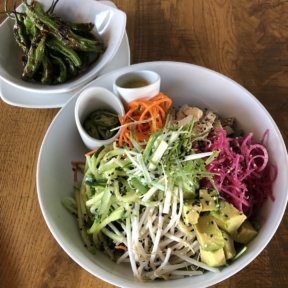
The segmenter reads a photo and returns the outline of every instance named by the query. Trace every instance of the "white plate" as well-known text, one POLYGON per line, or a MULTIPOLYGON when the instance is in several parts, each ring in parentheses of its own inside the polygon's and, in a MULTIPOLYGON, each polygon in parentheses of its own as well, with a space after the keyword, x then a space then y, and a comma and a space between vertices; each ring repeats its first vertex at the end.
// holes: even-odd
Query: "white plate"
MULTIPOLYGON (((14 20, 7 18, 0 26, 0 78, 5 81, 23 90, 41 93, 41 94, 62 93, 78 89, 86 84, 97 76, 100 72, 112 59, 119 48, 125 32, 126 20, 126 14, 122 11, 94 0, 60 0, 55 7, 55 14, 70 21, 79 22, 92 22, 95 26, 92 31, 95 36, 103 42, 106 48, 105 52, 101 55, 97 61, 90 65, 87 71, 77 77, 60 84, 54 85, 43 85, 39 83, 23 81, 20 76, 19 71, 23 70, 21 59, 21 50, 14 38, 12 28, 13 30, 14 20)), ((51 0, 39 0, 45 11, 51 6, 51 0)), ((26 7, 22 3, 17 9, 17 11, 24 11, 26 7)))
MULTIPOLYGON (((0 97, 2 97, 2 100, 8 104, 15 106, 29 108, 55 108, 62 107, 77 91, 72 91, 64 93, 58 93, 44 94, 26 91, 13 86, 6 82, 0 80, 0 97)), ((103 75, 107 73, 116 69, 130 65, 130 50, 128 38, 126 33, 125 33, 121 44, 116 54, 110 63, 100 72, 99 76, 103 75)))
POLYGON ((277 179, 273 186, 276 199, 274 203, 266 201, 261 212, 266 220, 258 235, 248 246, 248 250, 236 261, 218 273, 209 272, 203 275, 179 280, 163 281, 139 283, 134 279, 129 265, 118 265, 114 263, 99 251, 95 257, 85 249, 78 231, 76 219, 67 212, 61 203, 64 196, 73 195, 73 173, 71 167, 71 161, 84 161, 84 154, 87 150, 81 140, 74 119, 74 108, 79 92, 61 109, 50 125, 42 144, 38 160, 36 181, 40 206, 46 222, 51 232, 60 245, 72 259, 85 269, 94 275, 114 285, 122 287, 156 287, 160 288, 189 287, 206 287, 217 283, 233 275, 249 264, 266 246, 274 235, 283 216, 287 202, 288 182, 287 174, 288 168, 288 162, 286 148, 281 134, 272 118, 260 102, 241 86, 230 79, 216 72, 195 65, 171 62, 152 62, 133 65, 113 71, 92 82, 87 86, 101 86, 112 90, 112 84, 115 78, 121 74, 136 70, 151 70, 157 72, 161 77, 161 90, 171 97, 175 106, 186 103, 202 107, 208 107, 224 117, 235 115, 239 125, 247 132, 252 130, 256 138, 260 139, 266 129, 270 130, 266 145, 270 154, 271 161, 276 163, 279 168, 277 179))

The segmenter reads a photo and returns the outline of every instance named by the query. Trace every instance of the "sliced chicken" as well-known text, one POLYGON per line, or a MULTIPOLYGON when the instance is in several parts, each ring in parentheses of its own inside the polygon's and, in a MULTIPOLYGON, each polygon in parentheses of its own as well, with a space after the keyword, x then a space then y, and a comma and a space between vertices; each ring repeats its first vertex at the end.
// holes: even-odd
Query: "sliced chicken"
POLYGON ((213 128, 213 124, 217 117, 216 114, 209 110, 207 110, 205 115, 196 123, 193 129, 195 133, 196 134, 200 134, 205 133, 209 131, 213 128))
POLYGON ((228 126, 233 127, 235 120, 235 118, 233 117, 227 117, 229 118, 222 119, 221 122, 222 126, 225 127, 223 126, 228 126))
POLYGON ((203 112, 200 108, 190 106, 186 104, 182 106, 181 106, 179 110, 176 113, 174 109, 173 108, 170 112, 170 123, 178 126, 182 126, 187 124, 190 123, 194 118, 194 122, 198 122, 199 120, 203 115, 203 112))
POLYGON ((177 120, 177 125, 180 126, 178 127, 183 126, 190 123, 192 121, 193 117, 192 115, 189 115, 184 118, 180 120, 177 120))
POLYGON ((194 121, 196 122, 200 121, 199 120, 203 115, 203 111, 200 109, 196 107, 192 107, 187 105, 183 105, 182 108, 184 114, 188 116, 188 115, 192 115, 194 117, 194 121))
POLYGON ((187 124, 191 123, 192 119, 194 119, 194 126, 193 130, 196 135, 200 135, 205 134, 212 130, 212 129, 217 127, 225 129, 228 135, 234 132, 232 128, 235 120, 233 117, 230 117, 220 120, 215 113, 210 110, 206 110, 205 115, 202 110, 196 107, 190 106, 187 104, 181 106, 177 112, 174 108, 170 110, 170 124, 172 125, 183 126, 187 124))

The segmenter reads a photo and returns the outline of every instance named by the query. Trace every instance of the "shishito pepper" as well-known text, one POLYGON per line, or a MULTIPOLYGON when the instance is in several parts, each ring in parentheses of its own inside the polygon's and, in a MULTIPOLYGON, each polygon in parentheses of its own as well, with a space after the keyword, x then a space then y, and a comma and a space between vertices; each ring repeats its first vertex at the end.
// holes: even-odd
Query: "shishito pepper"
POLYGON ((42 59, 42 72, 41 83, 44 84, 51 84, 52 82, 53 66, 49 58, 49 57, 46 56, 48 55, 44 55, 42 59))
POLYGON ((71 78, 76 77, 79 72, 79 71, 72 61, 71 60, 70 58, 66 57, 63 58, 66 64, 68 73, 69 74, 68 77, 71 78))
POLYGON ((22 75, 22 79, 28 81, 35 81, 44 84, 58 84, 75 77, 87 70, 92 63, 95 62, 104 51, 102 44, 94 36, 91 32, 94 26, 93 22, 85 23, 75 23, 67 21, 54 14, 54 8, 59 0, 53 0, 49 9, 44 11, 41 4, 36 0, 31 1, 28 5, 28 0, 22 0, 26 11, 22 12, 17 11, 14 3, 14 11, 8 11, 7 6, 8 0, 5 1, 5 13, 15 21, 13 29, 14 37, 23 52, 22 59, 24 68, 22 75))
POLYGON ((26 17, 24 17, 23 23, 26 29, 26 33, 27 33, 31 40, 35 37, 36 37, 39 32, 39 31, 35 25, 33 23, 30 18, 26 17))
MULTIPOLYGON (((79 23, 69 22, 70 21, 66 22, 73 31, 81 33, 85 33, 89 32, 93 29, 94 25, 95 24, 91 22, 85 23, 79 23)), ((61 18, 60 21, 62 21, 61 18)))
POLYGON ((51 54, 50 53, 51 58, 51 62, 55 65, 54 66, 58 68, 57 71, 56 77, 54 77, 53 82, 54 83, 60 83, 64 82, 67 78, 67 68, 63 60, 58 56, 51 54))
POLYGON ((61 41, 66 45, 75 50, 79 50, 89 52, 95 52, 102 53, 103 49, 99 45, 98 41, 85 38, 74 33, 69 27, 69 25, 61 25, 55 21, 43 11, 42 7, 40 3, 36 1, 33 2, 29 5, 26 0, 22 0, 26 8, 26 14, 33 20, 35 24, 40 30, 48 32, 61 41), (40 22, 36 21, 40 18, 40 22))
POLYGON ((15 25, 14 23, 13 29, 14 37, 16 41, 21 48, 24 53, 27 54, 29 50, 30 45, 30 41, 28 35, 27 35, 25 26, 23 22, 19 19, 17 13, 15 16, 15 25))
POLYGON ((30 49, 29 47, 27 62, 24 68, 24 70, 22 74, 22 78, 25 80, 31 80, 35 74, 38 68, 40 67, 43 56, 45 52, 45 47, 46 47, 45 43, 47 35, 44 33, 39 33, 39 34, 34 40, 31 44, 30 49))
POLYGON ((63 43, 57 39, 53 38, 51 38, 47 41, 47 45, 50 49, 58 52, 62 54, 71 60, 76 67, 81 67, 82 63, 81 59, 75 51, 69 47, 65 45, 63 45, 63 43))

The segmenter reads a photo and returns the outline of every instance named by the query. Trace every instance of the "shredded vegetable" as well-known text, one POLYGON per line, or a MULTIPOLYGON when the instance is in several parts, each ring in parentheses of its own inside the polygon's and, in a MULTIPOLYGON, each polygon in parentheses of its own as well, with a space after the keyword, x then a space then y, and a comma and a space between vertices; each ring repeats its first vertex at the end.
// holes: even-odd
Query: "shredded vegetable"
POLYGON ((160 278, 169 279, 202 274, 204 270, 218 272, 218 268, 211 267, 199 261, 199 246, 193 227, 187 227, 181 220, 182 209, 185 198, 193 197, 199 187, 199 179, 213 177, 206 170, 206 164, 219 152, 212 152, 195 154, 192 148, 191 138, 193 122, 183 128, 166 128, 151 135, 145 148, 132 148, 118 147, 116 143, 100 148, 94 153, 86 153, 86 172, 80 189, 75 182, 75 190, 77 202, 78 219, 84 243, 89 247, 90 251, 102 247, 111 258, 118 263, 130 262, 135 277, 140 280, 160 278))
MULTIPOLYGON (((274 201, 274 197, 272 193, 272 184, 275 180, 277 176, 277 171, 276 166, 268 163, 268 153, 265 147, 261 144, 256 143, 253 139, 253 133, 250 133, 246 136, 239 136, 234 138, 226 136, 225 130, 218 128, 208 135, 207 141, 198 141, 194 147, 198 152, 204 152, 217 150, 221 151, 216 159, 206 166, 208 172, 214 173, 213 179, 221 197, 235 206, 239 210, 244 212, 248 217, 252 217, 267 197, 274 201), (273 175, 269 175, 272 170, 273 175)), ((211 186, 211 182, 204 179, 201 184, 208 187, 211 186)))
POLYGON ((159 94, 155 96, 151 99, 147 100, 142 99, 133 101, 128 104, 127 111, 123 118, 120 120, 122 129, 120 133, 119 140, 119 147, 126 143, 131 147, 134 147, 131 139, 133 135, 133 137, 137 142, 142 143, 149 140, 152 133, 155 133, 161 129, 162 129, 165 123, 166 113, 170 107, 172 102, 167 96, 160 92, 159 94))
MULTIPOLYGON (((222 228, 216 218, 206 218, 217 214, 221 219, 222 207, 234 208, 233 217, 238 217, 242 222, 236 221, 235 235, 225 235, 236 241, 241 223, 251 218, 267 196, 273 201, 272 184, 277 176, 277 167, 268 162, 268 153, 263 144, 267 131, 259 144, 255 141, 251 132, 246 136, 228 137, 217 115, 211 111, 204 113, 197 108, 185 106, 182 112, 174 115, 167 113, 172 101, 168 97, 161 93, 148 101, 139 100, 129 103, 126 115, 120 120, 121 128, 119 139, 113 143, 99 148, 85 154, 86 162, 73 162, 74 176, 74 189, 75 197, 66 197, 63 202, 68 211, 76 215, 83 243, 91 253, 96 253, 97 249, 102 249, 116 263, 129 262, 136 280, 173 279, 198 275, 205 271, 220 272, 218 266, 227 265, 246 251, 246 245, 241 245, 230 258, 225 258, 221 265, 205 263, 203 249, 208 248, 199 239, 198 218, 210 219, 200 230, 212 224, 219 238, 212 232, 204 235, 209 241, 216 237, 215 247, 224 255, 224 241, 222 228), (80 184, 77 175, 81 171, 85 176, 80 184), (224 200, 227 205, 222 206, 218 203, 224 200), (183 119, 178 119, 179 114, 183 119), (223 245, 218 244, 223 240, 223 245)), ((250 226, 250 240, 257 235, 257 231, 250 226)), ((247 244, 249 240, 240 237, 238 243, 247 244)), ((230 216, 223 213, 224 220, 230 216)))

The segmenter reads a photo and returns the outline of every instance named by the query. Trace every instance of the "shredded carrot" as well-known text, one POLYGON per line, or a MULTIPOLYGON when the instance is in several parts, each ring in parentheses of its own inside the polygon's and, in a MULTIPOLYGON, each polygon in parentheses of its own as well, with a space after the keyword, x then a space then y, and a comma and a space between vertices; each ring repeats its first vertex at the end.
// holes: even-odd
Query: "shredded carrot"
POLYGON ((96 149, 94 150, 93 150, 85 154, 84 156, 89 156, 93 154, 98 150, 96 149))
POLYGON ((132 134, 135 140, 140 143, 144 143, 148 141, 152 133, 159 131, 164 126, 166 117, 166 113, 172 104, 172 100, 162 93, 161 92, 149 100, 142 99, 131 101, 127 106, 127 111, 123 118, 120 121, 122 128, 119 137, 118 142, 118 146, 122 146, 126 142, 131 148, 133 145, 131 141, 132 134), (135 125, 132 123, 135 122, 135 125))
POLYGON ((71 162, 72 166, 81 165, 85 165, 85 162, 83 161, 73 161, 71 162))
MULTIPOLYGON (((73 174, 74 182, 78 182, 78 176, 77 178, 79 170, 79 165, 83 165, 87 164, 83 161, 72 161, 71 163, 73 167, 74 175, 73 174)), ((93 150, 85 154, 85 156, 89 156, 93 154, 98 150, 96 149, 97 150, 93 150)))
POLYGON ((114 247, 116 248, 114 249, 121 249, 125 251, 126 252, 128 250, 126 246, 119 245, 114 247))
POLYGON ((77 182, 78 180, 77 176, 79 171, 79 165, 85 165, 85 162, 81 161, 72 161, 71 163, 73 167, 74 173, 74 182, 77 182))

